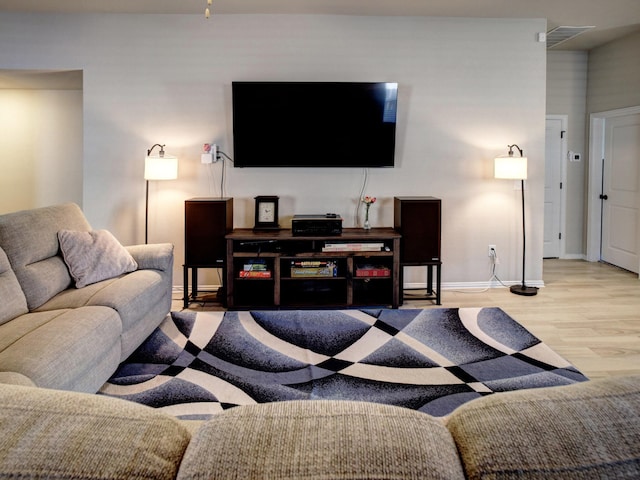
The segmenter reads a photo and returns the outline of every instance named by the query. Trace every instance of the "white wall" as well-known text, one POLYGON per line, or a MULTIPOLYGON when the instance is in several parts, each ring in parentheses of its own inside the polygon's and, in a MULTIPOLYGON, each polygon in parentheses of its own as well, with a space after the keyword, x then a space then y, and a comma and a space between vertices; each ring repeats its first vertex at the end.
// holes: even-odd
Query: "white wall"
MULTIPOLYGON (((637 56, 640 51, 640 33, 634 33, 592 50, 589 55, 589 78, 587 94, 587 112, 592 133, 602 129, 604 115, 599 113, 629 108, 636 111, 640 104, 640 63, 637 56)), ((601 202, 598 198, 601 182, 601 163, 600 156, 589 159, 590 169, 587 207, 588 211, 588 230, 587 259, 596 260, 600 258, 600 227, 601 219, 599 206, 601 202)), ((589 138, 591 150, 597 152, 601 149, 602 138, 589 138)))
MULTIPOLYGON (((151 184, 150 242, 170 241, 176 245, 175 284, 180 284, 183 255, 183 199, 220 194, 221 163, 209 168, 198 163, 202 143, 215 142, 232 157, 231 82, 237 80, 397 81, 400 89, 396 169, 370 170, 368 193, 382 199, 372 210, 373 226, 391 226, 393 195, 433 195, 443 199, 443 283, 452 285, 486 283, 490 276, 486 245, 496 243, 501 259, 499 274, 505 282, 520 279, 520 195, 512 182, 492 179, 493 156, 506 153, 506 144, 516 143, 524 149, 531 162, 527 184, 527 278, 538 284, 542 278, 542 251, 546 45, 536 42, 536 34, 546 30, 545 20, 277 15, 218 15, 207 21, 200 15, 36 15, 0 13, 0 67, 18 69, 82 69, 84 73, 84 142, 83 207, 94 228, 110 228, 123 243, 142 242, 144 227, 143 155, 153 143, 165 143, 167 152, 180 157, 179 180, 151 184)), ((235 226, 252 226, 254 195, 275 193, 281 197, 281 223, 286 225, 293 213, 340 212, 348 227, 356 222, 352 214, 362 180, 361 169, 328 170, 234 169, 227 165, 226 195, 234 197, 235 226)), ((271 148, 286 148, 286 131, 271 148)))
POLYGON ((82 205, 82 92, 77 90, 16 89, 0 89, 0 172, 0 213, 32 208, 71 201, 82 205))
POLYGON ((586 108, 588 57, 588 51, 549 51, 547 58, 547 114, 568 115, 567 144, 568 150, 582 154, 582 162, 571 162, 564 160, 566 175, 566 225, 562 232, 565 240, 565 256, 581 256, 585 254, 585 205, 586 199, 585 194, 588 150, 586 142, 586 108))
POLYGON ((640 32, 632 34, 590 51, 589 60, 589 81, 587 97, 588 101, 588 113, 601 112, 622 108, 640 105, 640 32))

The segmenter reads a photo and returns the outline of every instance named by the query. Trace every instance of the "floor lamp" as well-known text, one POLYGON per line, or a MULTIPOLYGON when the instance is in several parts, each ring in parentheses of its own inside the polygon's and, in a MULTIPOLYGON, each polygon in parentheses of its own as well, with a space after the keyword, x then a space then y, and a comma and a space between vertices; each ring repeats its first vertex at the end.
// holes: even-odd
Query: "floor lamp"
POLYGON ((527 179, 527 157, 523 157, 523 150, 515 144, 508 146, 509 150, 508 155, 496 157, 494 163, 494 177, 501 179, 515 179, 521 181, 522 206, 522 283, 519 285, 512 285, 510 288, 511 293, 526 296, 533 296, 537 294, 539 288, 535 287, 526 286, 525 281, 525 259, 526 243, 525 220, 525 195, 524 180, 527 179), (513 147, 519 151, 521 157, 514 157, 513 147))
POLYGON ((147 155, 145 158, 145 166, 144 177, 146 181, 145 212, 145 244, 148 244, 148 216, 149 194, 149 180, 171 180, 177 178, 178 165, 178 161, 177 157, 165 154, 164 145, 154 144, 151 148, 147 150, 147 155), (150 155, 155 147, 160 147, 158 155, 150 155))

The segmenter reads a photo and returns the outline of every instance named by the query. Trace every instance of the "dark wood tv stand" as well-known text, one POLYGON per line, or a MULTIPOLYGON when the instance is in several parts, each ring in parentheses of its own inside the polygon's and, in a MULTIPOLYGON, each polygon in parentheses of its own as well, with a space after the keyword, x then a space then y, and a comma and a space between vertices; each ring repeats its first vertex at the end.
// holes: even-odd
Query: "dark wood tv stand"
POLYGON ((235 230, 225 236, 227 244, 226 292, 227 308, 234 309, 297 307, 305 308, 322 307, 382 306, 398 308, 400 301, 400 234, 391 228, 375 228, 368 230, 357 228, 346 228, 340 236, 307 236, 293 235, 290 229, 260 231, 244 228, 235 230), (383 244, 378 251, 361 251, 357 245, 351 250, 347 247, 342 251, 323 251, 327 244, 369 244, 374 243, 383 244), (301 269, 311 264, 309 271, 316 272, 317 265, 328 266, 336 269, 332 276, 318 276, 301 269))

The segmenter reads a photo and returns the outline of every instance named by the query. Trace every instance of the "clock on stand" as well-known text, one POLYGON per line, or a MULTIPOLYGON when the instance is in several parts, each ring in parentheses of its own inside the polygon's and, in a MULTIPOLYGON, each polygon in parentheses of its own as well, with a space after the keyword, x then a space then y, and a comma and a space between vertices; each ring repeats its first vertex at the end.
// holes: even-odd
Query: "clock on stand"
POLYGON ((279 196, 255 196, 255 215, 254 230, 260 230, 279 229, 278 218, 278 206, 279 196))

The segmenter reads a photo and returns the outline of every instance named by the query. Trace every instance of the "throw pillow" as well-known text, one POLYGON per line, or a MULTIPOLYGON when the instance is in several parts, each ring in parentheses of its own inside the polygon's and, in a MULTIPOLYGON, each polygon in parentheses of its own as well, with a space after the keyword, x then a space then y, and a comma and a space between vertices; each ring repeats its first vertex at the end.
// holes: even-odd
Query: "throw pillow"
POLYGON ((81 288, 90 284, 115 277, 125 273, 135 271, 138 267, 136 262, 128 252, 108 230, 97 230, 84 232, 80 231, 62 230, 57 233, 64 260, 75 283, 76 288, 81 288))

